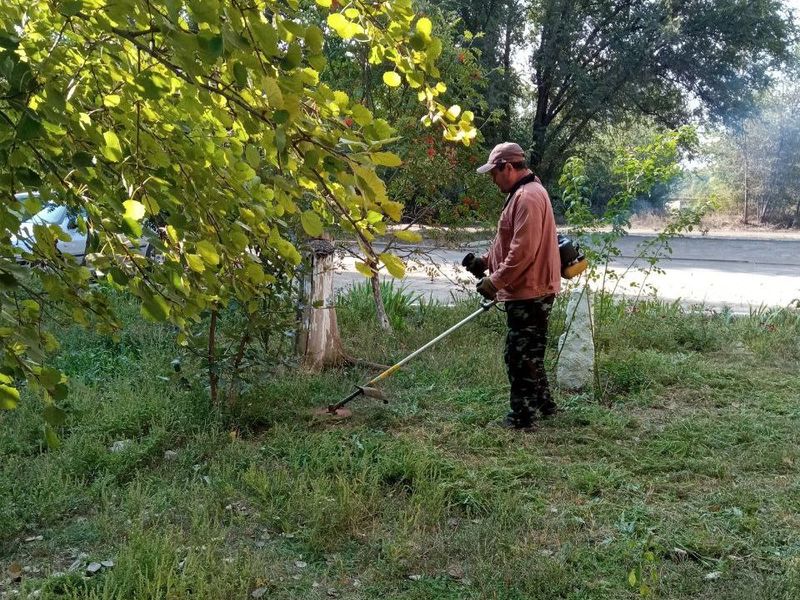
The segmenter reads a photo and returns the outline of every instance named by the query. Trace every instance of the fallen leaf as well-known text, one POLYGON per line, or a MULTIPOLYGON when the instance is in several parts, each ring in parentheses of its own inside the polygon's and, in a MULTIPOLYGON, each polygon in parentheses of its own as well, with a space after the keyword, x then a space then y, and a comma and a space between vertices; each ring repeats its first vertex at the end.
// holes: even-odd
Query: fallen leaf
POLYGON ((19 581, 22 577, 22 566, 16 562, 12 562, 9 566, 7 570, 8 574, 14 582, 19 581))
POLYGON ((93 575, 97 573, 102 569, 102 565, 100 563, 96 562, 92 562, 86 567, 86 571, 88 575, 93 575))
POLYGON ((267 591, 267 587, 259 587, 251 592, 251 597, 257 599, 261 598, 265 595, 267 591))
POLYGON ((43 536, 41 535, 37 535, 39 536, 32 536, 25 538, 24 542, 29 543, 37 541, 41 541, 43 540, 43 536))
POLYGON ((307 567, 308 566, 306 562, 298 560, 294 563, 296 567, 302 569, 307 567))
POLYGON ((412 575, 411 575, 407 578, 413 581, 418 581, 422 579, 422 575, 416 574, 412 575))
POLYGON ((113 560, 107 559, 108 560, 101 561, 101 565, 106 568, 112 568, 116 565, 115 564, 113 560))
POLYGON ((715 580, 720 578, 722 574, 722 573, 718 571, 707 573, 704 578, 706 580, 715 580))
POLYGON ((455 579, 463 579, 465 574, 464 570, 458 563, 453 563, 447 567, 447 574, 451 577, 455 579))

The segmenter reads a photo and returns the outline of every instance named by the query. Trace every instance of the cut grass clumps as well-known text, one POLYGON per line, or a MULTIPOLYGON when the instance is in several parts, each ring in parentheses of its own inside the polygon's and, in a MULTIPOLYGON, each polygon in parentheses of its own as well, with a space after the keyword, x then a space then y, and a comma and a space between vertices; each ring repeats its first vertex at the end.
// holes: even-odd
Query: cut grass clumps
MULTIPOLYGON (((596 310, 601 394, 554 392, 563 411, 532 434, 509 432, 493 425, 507 410, 507 383, 502 358, 505 314, 491 310, 381 384, 390 404, 363 397, 353 402, 354 417, 342 422, 313 418, 309 410, 336 401, 375 373, 364 367, 311 374, 280 370, 250 381, 233 408, 211 407, 199 376, 187 387, 174 379, 170 365, 176 354, 168 329, 140 322, 135 305, 118 298, 130 326, 118 343, 71 328, 58 332, 64 348, 56 361, 71 374, 67 421, 60 430, 61 448, 49 451, 42 441, 41 403, 28 396, 16 412, 0 414, 0 589, 50 600, 154 598, 249 598, 255 592, 271 598, 562 598, 572 600, 640 597, 645 582, 652 598, 791 599, 800 598, 800 553, 797 499, 800 495, 800 375, 797 371, 800 317, 793 311, 762 311, 739 318, 723 312, 685 312, 673 304, 608 304, 596 310), (110 559, 114 564, 87 578, 86 564, 110 559), (11 564, 28 567, 19 582, 7 577, 11 564)), ((337 310, 347 353, 390 365, 477 309, 477 300, 457 305, 393 308, 406 326, 378 335, 364 299, 344 297, 337 310)), ((563 327, 563 300, 554 312, 546 366, 555 368, 556 335, 563 327)), ((184 373, 202 373, 202 362, 184 359, 184 373)))

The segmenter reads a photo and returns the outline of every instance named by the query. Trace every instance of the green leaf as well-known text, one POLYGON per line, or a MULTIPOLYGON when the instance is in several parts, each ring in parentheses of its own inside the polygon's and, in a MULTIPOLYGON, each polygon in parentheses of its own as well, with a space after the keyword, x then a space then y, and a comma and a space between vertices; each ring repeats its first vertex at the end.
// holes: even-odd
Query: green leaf
POLYGON ((119 106, 121 102, 121 96, 114 94, 111 94, 104 96, 103 101, 104 106, 109 108, 113 108, 119 106))
POLYGON ((284 69, 289 70, 296 68, 302 63, 302 48, 297 44, 292 42, 289 46, 282 60, 281 64, 284 69))
POLYGON ((381 207, 383 210, 393 221, 398 222, 402 219, 403 208, 403 204, 398 202, 392 201, 384 201, 381 203, 381 207))
POLYGON ((276 109, 280 109, 284 108, 284 98, 276 80, 268 77, 264 80, 265 91, 269 105, 276 109))
POLYGON ((148 319, 159 322, 164 321, 167 319, 170 313, 170 309, 169 305, 161 295, 151 294, 148 290, 142 300, 141 313, 148 319))
POLYGON ((123 220, 123 229, 125 233, 136 238, 141 237, 142 233, 142 225, 140 221, 124 215, 123 220))
POLYGON ((398 167, 402 165, 402 159, 396 154, 389 152, 376 152, 369 155, 374 164, 389 167, 398 167))
POLYGON ((49 449, 54 450, 58 449, 60 445, 60 441, 56 433, 52 427, 48 424, 45 425, 44 434, 46 443, 49 449))
POLYGON ((446 115, 450 120, 456 120, 461 113, 461 107, 458 105, 453 105, 447 110, 446 115))
POLYGON ((185 256, 188 265, 190 269, 198 273, 201 273, 205 271, 205 264, 201 256, 197 254, 186 254, 185 256))
POLYGON ((386 85, 392 87, 397 87, 401 85, 402 80, 400 76, 397 72, 392 71, 388 71, 383 74, 383 80, 386 85))
POLYGON ((248 85, 248 72, 246 67, 241 62, 237 62, 233 64, 233 71, 234 77, 236 81, 240 86, 244 86, 248 85))
POLYGON ((145 207, 142 203, 135 200, 127 200, 122 203, 125 209, 124 217, 135 221, 139 221, 145 216, 145 207))
POLYGON ((251 280, 254 284, 258 285, 262 284, 266 281, 266 277, 262 267, 256 263, 249 263, 245 269, 246 277, 251 280))
POLYGON ((408 230, 402 230, 392 233, 395 237, 402 241, 410 243, 417 243, 423 240, 422 235, 417 232, 412 231, 408 230))
POLYGON ((16 408, 19 401, 19 391, 14 387, 6 385, 0 385, 0 409, 11 410, 16 408))
POLYGON ((45 407, 44 412, 44 418, 46 422, 54 428, 62 426, 66 420, 66 412, 62 409, 52 404, 45 407))
POLYGON ((198 46, 205 57, 210 62, 214 62, 223 55, 224 47, 224 41, 222 35, 198 35, 197 40, 198 46))
POLYGON ((88 168, 93 166, 93 159, 92 155, 81 151, 79 151, 72 155, 72 163, 74 167, 81 168, 88 168))
POLYGON ((635 587, 637 582, 637 578, 635 570, 631 570, 628 575, 628 582, 631 587, 635 587))
POLYGON ((252 168, 257 169, 259 166, 261 161, 261 157, 257 148, 253 144, 248 144, 245 150, 245 157, 248 163, 252 168))
POLYGON ((356 270, 362 275, 368 278, 372 277, 373 273, 369 266, 363 262, 359 261, 355 261, 355 266, 356 270))
POLYGON ((323 225, 318 214, 310 209, 301 213, 301 223, 303 228, 308 235, 312 237, 318 237, 322 235, 323 231, 323 225))
POLYGON ((84 4, 83 0, 67 0, 62 2, 60 6, 60 13, 65 16, 71 17, 77 15, 82 9, 84 4))
POLYGON ((371 124, 373 121, 373 116, 370 110, 360 104, 354 104, 351 111, 353 118, 358 125, 365 126, 371 124))
POLYGON ((69 389, 67 385, 63 383, 57 383, 53 388, 49 390, 49 394, 54 401, 61 401, 67 398, 69 391, 69 389))
POLYGON ((331 13, 327 18, 327 22, 328 26, 332 28, 340 37, 344 37, 344 33, 346 29, 349 22, 347 20, 341 13, 331 13))
POLYGON ((406 269, 405 265, 401 259, 394 255, 389 253, 382 253, 378 256, 386 267, 389 273, 394 277, 400 279, 404 277, 406 269))
POLYGON ((123 155, 119 139, 114 131, 106 131, 103 135, 105 143, 102 149, 102 152, 106 159, 112 162, 118 162, 122 160, 123 155))
POLYGON ((417 22, 416 27, 417 31, 427 36, 430 36, 432 32, 432 23, 430 19, 426 17, 421 17, 417 22))
POLYGON ((330 8, 332 4, 332 0, 316 0, 316 3, 320 6, 324 8, 330 8))
POLYGON ((51 388, 60 382, 62 378, 61 372, 55 369, 47 367, 42 367, 37 376, 39 383, 46 388, 51 388))
POLYGON ((302 259, 300 254, 290 241, 280 238, 273 242, 275 247, 281 256, 294 265, 299 265, 302 259))
POLYGON ((324 37, 320 28, 313 25, 308 27, 305 34, 305 40, 307 45, 311 52, 317 54, 322 52, 324 45, 324 37))
POLYGON ((0 32, 0 47, 8 49, 13 50, 17 48, 19 44, 19 38, 7 32, 0 32))
POLYGON ((333 13, 328 16, 327 23, 342 39, 350 39, 357 36, 361 36, 364 32, 362 26, 357 23, 352 22, 340 13, 333 13))
POLYGON ((44 131, 44 127, 34 114, 29 111, 25 111, 17 126, 17 139, 20 141, 29 141, 40 137, 44 131))
POLYGON ((210 242, 206 240, 201 240, 196 245, 197 251, 205 262, 210 265, 215 266, 219 265, 220 259, 216 247, 210 242))

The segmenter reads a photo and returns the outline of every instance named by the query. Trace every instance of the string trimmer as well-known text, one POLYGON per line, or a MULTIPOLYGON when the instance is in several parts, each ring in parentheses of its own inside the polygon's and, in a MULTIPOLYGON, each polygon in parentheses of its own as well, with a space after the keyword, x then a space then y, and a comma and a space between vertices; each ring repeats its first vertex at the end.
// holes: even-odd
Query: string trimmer
POLYGON ((363 385, 359 386, 349 395, 337 403, 316 410, 314 414, 342 417, 351 416, 351 411, 345 407, 349 402, 362 395, 380 399, 385 403, 389 403, 383 393, 372 386, 389 377, 411 360, 441 340, 447 337, 497 304, 497 301, 483 301, 479 309, 432 340, 378 375, 363 385))

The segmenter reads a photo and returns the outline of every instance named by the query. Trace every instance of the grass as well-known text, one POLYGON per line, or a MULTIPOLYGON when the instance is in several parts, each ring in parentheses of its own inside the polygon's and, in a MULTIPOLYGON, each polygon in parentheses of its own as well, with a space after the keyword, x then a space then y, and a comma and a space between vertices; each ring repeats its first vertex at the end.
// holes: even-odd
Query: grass
MULTIPOLYGON (((342 397, 371 374, 362 369, 309 374, 288 373, 251 385, 232 414, 221 414, 209 405, 203 386, 181 387, 172 382, 170 363, 176 353, 168 329, 138 322, 135 308, 122 303, 130 326, 119 344, 74 328, 58 332, 64 347, 57 364, 71 375, 72 392, 60 450, 47 451, 41 441, 40 407, 29 397, 15 413, 0 415, 0 598, 33 592, 46 599, 249 598, 255 590, 270 598, 563 598, 573 600, 637 597, 727 599, 800 599, 800 372, 800 315, 787 311, 762 311, 741 319, 725 313, 684 313, 675 305, 605 306, 598 314, 602 396, 558 395, 563 414, 534 434, 514 434, 491 425, 505 413, 507 388, 502 362, 503 314, 493 310, 385 382, 391 403, 357 399, 352 420, 337 422, 313 420, 308 410, 342 397), (85 578, 85 563, 110 559, 115 565, 85 578), (12 582, 7 571, 26 567, 20 582, 12 582), (122 452, 109 452, 114 441, 129 440, 122 452)), ((339 305, 340 326, 349 353, 388 364, 426 342, 475 307, 403 306, 399 332, 377 335, 366 308, 351 297, 339 305)), ((562 327, 563 306, 556 306, 550 337, 555 340, 562 327)))

